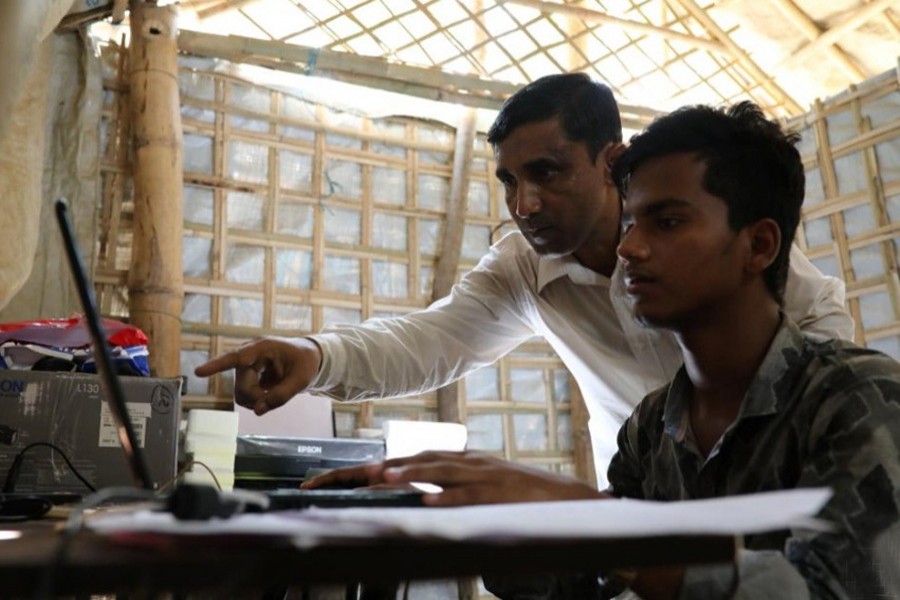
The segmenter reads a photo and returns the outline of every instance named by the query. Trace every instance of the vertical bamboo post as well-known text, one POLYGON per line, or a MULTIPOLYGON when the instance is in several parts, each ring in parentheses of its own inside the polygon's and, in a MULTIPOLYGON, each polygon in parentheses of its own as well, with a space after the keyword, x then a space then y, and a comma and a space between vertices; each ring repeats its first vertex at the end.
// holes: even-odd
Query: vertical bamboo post
MULTIPOLYGON (((464 233, 470 170, 476 133, 476 111, 470 108, 465 111, 457 128, 450 196, 447 209, 443 240, 435 271, 432 302, 449 294, 456 280, 464 233)), ((438 420, 444 422, 465 423, 465 404, 460 400, 458 382, 453 382, 437 390, 437 404, 438 420)))
POLYGON ((130 315, 132 323, 144 330, 150 341, 150 369, 155 376, 177 376, 180 371, 181 316, 183 301, 182 241, 183 231, 183 147, 178 88, 176 10, 172 5, 162 7, 143 2, 132 2, 129 77, 133 151, 134 211, 134 233, 131 266, 128 278, 130 315))
MULTIPOLYGON (((597 487, 597 477, 594 462, 592 444, 589 427, 590 415, 580 389, 574 379, 570 374, 570 388, 572 392, 570 408, 573 448, 573 458, 575 466, 575 477, 593 486, 597 487)), ((578 61, 591 54, 587 42, 588 36, 578 35, 585 28, 585 23, 577 19, 571 18, 567 20, 567 31, 574 41, 570 46, 570 70, 576 70, 580 66, 578 61)), ((665 23, 668 10, 665 3, 661 3, 663 12, 660 23, 665 23)), ((666 55, 671 48, 665 40, 661 39, 663 54, 666 55)))

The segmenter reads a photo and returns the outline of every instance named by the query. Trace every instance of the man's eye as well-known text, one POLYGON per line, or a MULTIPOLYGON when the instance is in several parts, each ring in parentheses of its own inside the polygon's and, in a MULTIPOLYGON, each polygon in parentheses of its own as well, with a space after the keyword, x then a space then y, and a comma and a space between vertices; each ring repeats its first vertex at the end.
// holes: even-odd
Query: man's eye
POLYGON ((539 181, 547 181, 552 179, 559 173, 559 169, 552 167, 543 167, 535 170, 534 177, 539 181))
POLYGON ((674 228, 681 223, 681 220, 677 218, 668 217, 658 219, 657 224, 663 229, 670 229, 674 228))
POLYGON ((622 224, 622 232, 623 234, 627 234, 633 227, 633 222, 631 221, 623 221, 622 224))

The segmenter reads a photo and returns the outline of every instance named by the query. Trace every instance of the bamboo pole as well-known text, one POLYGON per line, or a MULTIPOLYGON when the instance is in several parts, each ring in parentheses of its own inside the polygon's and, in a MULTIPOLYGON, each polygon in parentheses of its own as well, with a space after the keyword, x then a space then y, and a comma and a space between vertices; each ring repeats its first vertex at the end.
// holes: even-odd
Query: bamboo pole
MULTIPOLYGON (((809 40, 814 41, 823 34, 823 30, 799 7, 791 0, 768 0, 771 5, 784 15, 786 19, 803 32, 804 36, 809 40)), ((828 45, 824 51, 847 76, 853 81, 861 81, 868 76, 849 56, 844 50, 836 46, 828 45)))
POLYGON ((131 44, 129 66, 133 152, 134 210, 134 236, 129 285, 129 310, 132 322, 148 334, 151 373, 164 378, 180 374, 181 315, 183 300, 182 238, 183 234, 183 149, 177 73, 177 50, 176 9, 172 6, 161 7, 142 2, 132 3, 131 20, 131 44))
POLYGON ((539 0, 500 0, 504 4, 512 4, 534 9, 546 14, 560 14, 572 17, 584 23, 592 23, 607 24, 617 26, 624 30, 637 34, 656 36, 666 40, 680 42, 692 47, 722 54, 726 54, 728 50, 722 42, 714 39, 702 38, 650 23, 617 17, 603 11, 595 10, 575 5, 539 0))
POLYGON ((239 9, 256 0, 227 0, 217 5, 197 9, 197 15, 200 20, 206 19, 220 14, 226 12, 239 9))
POLYGON ((676 0, 677 4, 686 10, 691 16, 702 24, 712 36, 722 42, 728 52, 757 84, 768 92, 777 101, 783 104, 787 111, 791 114, 798 114, 804 112, 798 102, 786 92, 766 73, 753 61, 749 54, 740 47, 707 13, 705 9, 700 7, 695 0, 676 0))
POLYGON ((574 456, 575 460, 575 477, 596 488, 598 484, 589 427, 590 416, 584 398, 576 380, 569 374, 569 384, 571 392, 571 418, 574 456))
MULTIPOLYGON (((569 373, 570 387, 573 390, 570 409, 573 449, 573 459, 575 467, 575 476, 593 487, 597 487, 597 482, 589 427, 590 415, 582 395, 573 377, 569 373)), ((577 36, 580 31, 581 23, 575 15, 567 21, 567 32, 573 37, 572 50, 577 46, 582 53, 588 53, 587 36, 577 36)), ((661 39, 664 50, 669 47, 664 38, 661 39)))
MULTIPOLYGON (((448 295, 455 281, 458 269, 464 231, 469 179, 476 129, 476 111, 470 108, 466 110, 457 129, 452 179, 445 223, 445 229, 440 253, 435 270, 432 301, 448 295)), ((458 384, 454 382, 437 390, 438 406, 438 419, 444 422, 465 423, 465 405, 460 400, 458 384)))
POLYGON ((898 0, 875 0, 863 5, 830 28, 823 31, 819 36, 793 51, 776 69, 780 69, 786 64, 797 64, 812 58, 814 54, 838 42, 842 36, 858 28, 870 20, 876 17, 892 6, 896 4, 898 0))

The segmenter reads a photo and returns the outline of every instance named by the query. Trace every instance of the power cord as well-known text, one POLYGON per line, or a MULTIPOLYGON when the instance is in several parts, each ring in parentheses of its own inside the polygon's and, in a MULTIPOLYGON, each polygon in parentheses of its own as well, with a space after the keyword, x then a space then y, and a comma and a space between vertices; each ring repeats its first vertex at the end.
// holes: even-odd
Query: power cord
POLYGON ((153 491, 127 487, 110 487, 101 490, 89 496, 71 511, 64 527, 60 533, 60 541, 53 559, 47 564, 37 593, 35 597, 38 600, 48 600, 54 597, 55 578, 65 562, 68 549, 75 534, 83 527, 85 511, 111 501, 142 501, 155 500, 156 496, 153 491))
POLYGON ((222 487, 217 477, 211 467, 200 461, 192 460, 186 463, 176 474, 176 475, 164 483, 158 488, 157 492, 163 492, 176 482, 195 465, 198 465, 204 468, 211 476, 218 490, 221 491, 222 487))
MULTIPOLYGON (((62 531, 56 553, 45 569, 36 598, 40 600, 48 600, 53 597, 56 578, 65 563, 68 549, 74 536, 83 528, 85 511, 111 501, 153 501, 179 519, 204 520, 214 517, 225 517, 251 509, 256 498, 245 498, 235 492, 229 497, 220 497, 221 487, 215 475, 209 466, 199 461, 190 461, 170 480, 155 491, 126 487, 115 487, 105 488, 89 496, 72 510, 62 531), (198 464, 208 470, 219 489, 219 492, 208 486, 196 485, 182 485, 166 497, 159 494, 176 481, 195 464, 198 464)), ((244 492, 249 496, 253 492, 244 492)))
POLYGON ((50 448, 59 454, 63 459, 73 474, 92 492, 96 492, 96 488, 84 477, 80 473, 74 466, 70 460, 62 450, 54 444, 47 442, 34 442, 26 446, 15 456, 7 474, 3 488, 3 493, 10 493, 14 492, 24 459, 25 453, 31 449, 37 447, 46 447, 50 448))

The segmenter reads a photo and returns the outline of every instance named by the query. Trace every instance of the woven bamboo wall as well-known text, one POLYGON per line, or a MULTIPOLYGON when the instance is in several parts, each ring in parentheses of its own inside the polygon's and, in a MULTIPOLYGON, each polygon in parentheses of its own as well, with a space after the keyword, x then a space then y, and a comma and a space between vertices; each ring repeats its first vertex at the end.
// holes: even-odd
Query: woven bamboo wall
POLYGON ((807 174, 807 189, 798 241, 816 266, 823 272, 846 280, 849 308, 856 322, 856 342, 881 350, 900 360, 900 282, 898 278, 898 250, 900 246, 900 70, 885 73, 828 100, 817 103, 810 113, 789 122, 789 126, 802 134, 801 150, 807 174))
MULTIPOLYGON (((180 75, 185 152, 184 237, 185 305, 183 316, 182 372, 189 376, 185 407, 231 408, 231 374, 206 380, 192 377, 193 367, 258 335, 302 336, 328 325, 403 314, 427 306, 450 185, 455 130, 440 124, 398 119, 371 119, 313 104, 288 94, 205 70, 205 62, 184 58, 180 75)), ((571 397, 577 390, 561 362, 543 342, 533 342, 497 363, 468 377, 458 389, 465 396, 471 447, 566 473, 573 471, 571 397)), ((129 264, 131 214, 128 147, 127 92, 119 77, 124 65, 115 45, 106 49, 102 230, 95 276, 103 314, 127 315, 125 276, 129 264)), ((471 269, 492 243, 510 229, 500 187, 494 182, 492 156, 482 135, 477 136, 459 274, 471 269)), ((436 420, 436 401, 434 393, 398 400, 335 405, 338 435, 351 436, 357 428, 379 427, 385 419, 436 420)))

